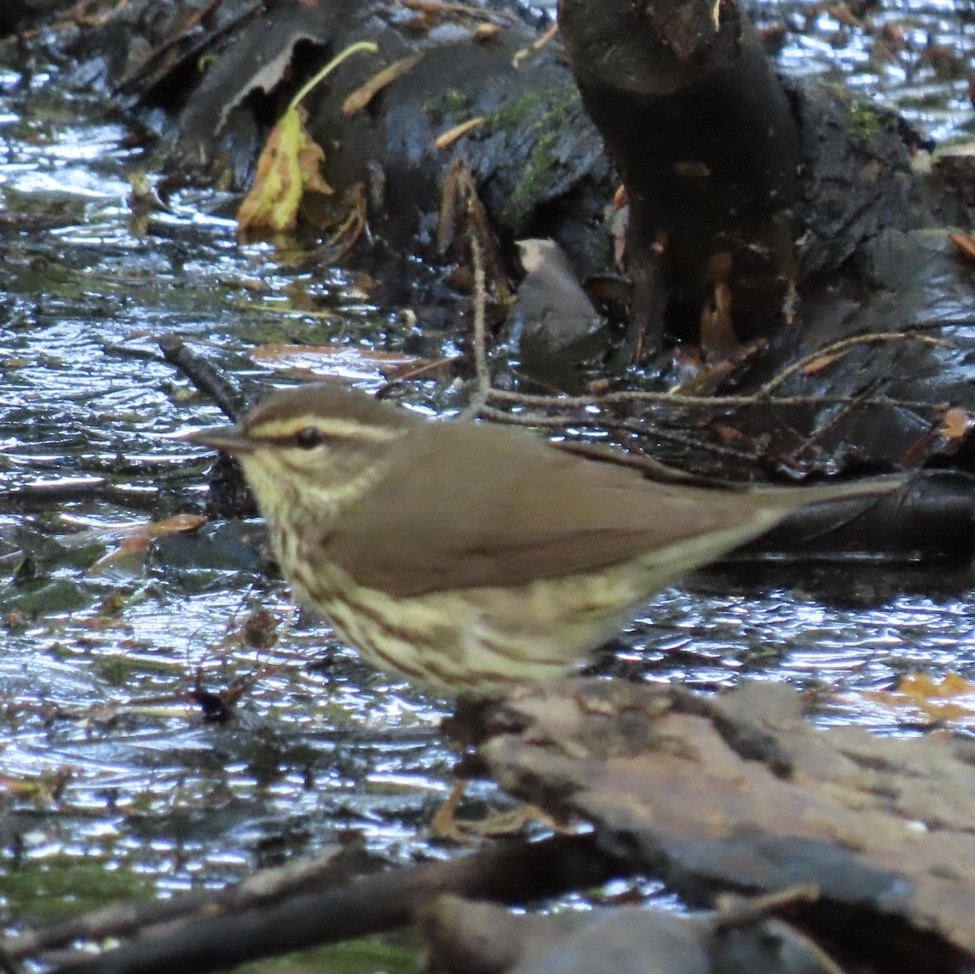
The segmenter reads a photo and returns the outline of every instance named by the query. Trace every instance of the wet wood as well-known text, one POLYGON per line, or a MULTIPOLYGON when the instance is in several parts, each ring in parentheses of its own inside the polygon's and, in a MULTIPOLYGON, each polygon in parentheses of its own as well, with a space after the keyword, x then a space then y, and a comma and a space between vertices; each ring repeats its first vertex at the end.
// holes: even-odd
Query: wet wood
MULTIPOLYGON (((612 876, 627 872, 627 867, 596 847, 590 837, 558 838, 532 845, 502 845, 448 862, 436 862, 358 879, 318 892, 295 896, 263 908, 212 917, 213 907, 201 907, 196 897, 192 903, 197 914, 177 924, 149 930, 114 951, 60 968, 65 974, 165 974, 177 970, 185 974, 227 969, 243 962, 387 930, 411 923, 417 910, 447 892, 517 904, 606 881, 612 876)), ((145 915, 154 916, 158 911, 150 908, 145 915)), ((129 917, 128 930, 135 926, 129 917)))
POLYGON ((450 974, 585 974, 606 971, 629 974, 719 974, 730 971, 758 971, 767 974, 843 974, 838 965, 811 940, 786 923, 769 917, 777 911, 788 911, 817 897, 814 888, 800 887, 781 896, 729 902, 718 911, 686 917, 633 906, 541 915, 517 915, 491 904, 443 896, 422 911, 420 920, 429 943, 432 969, 450 974))
POLYGON ((975 959, 975 816, 975 744, 961 739, 884 740, 858 728, 819 730, 802 717, 800 697, 788 687, 755 684, 710 701, 679 690, 603 681, 567 683, 556 688, 524 690, 486 715, 487 737, 478 750, 493 775, 511 792, 563 818, 593 823, 599 845, 612 854, 629 856, 696 905, 710 903, 721 891, 770 892, 798 883, 814 883, 821 897, 792 915, 794 922, 840 958, 858 958, 877 970, 946 971, 975 959))
POLYGON ((697 341, 703 313, 717 311, 715 290, 723 285, 737 296, 731 316, 739 337, 752 337, 780 319, 787 294, 796 277, 792 212, 799 194, 800 136, 788 99, 740 3, 667 0, 638 4, 623 0, 564 0, 560 7, 560 26, 583 99, 624 179, 630 203, 626 246, 634 287, 629 329, 631 346, 657 348, 666 332, 697 341))

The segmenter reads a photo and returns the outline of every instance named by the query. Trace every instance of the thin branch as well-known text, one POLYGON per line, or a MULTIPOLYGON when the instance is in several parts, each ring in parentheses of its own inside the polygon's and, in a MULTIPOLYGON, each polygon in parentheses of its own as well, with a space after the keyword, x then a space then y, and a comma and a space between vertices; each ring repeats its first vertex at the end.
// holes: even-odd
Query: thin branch
POLYGON ((838 341, 812 352, 788 366, 766 383, 754 394, 754 398, 760 399, 765 397, 792 375, 803 370, 821 358, 843 354, 858 345, 910 340, 926 344, 948 348, 956 347, 953 342, 907 331, 908 332, 885 332, 852 336, 838 341))
POLYGON ((469 244, 471 251, 474 274, 474 352, 478 394, 485 399, 492 393, 487 362, 486 312, 486 284, 483 252, 475 231, 472 229, 469 235, 469 244))
POLYGON ((412 923, 416 910, 444 892, 516 905, 601 883, 633 872, 635 862, 623 863, 603 854, 592 835, 559 837, 532 844, 503 844, 456 860, 430 863, 357 879, 328 890, 296 896, 267 907, 224 916, 202 917, 161 930, 155 929, 111 952, 59 968, 61 974, 185 974, 226 969, 250 960, 381 932, 412 923))
POLYGON ((708 408, 719 406, 810 406, 855 404, 908 409, 944 409, 948 405, 924 401, 885 399, 860 402, 856 396, 831 395, 801 395, 767 399, 764 386, 758 393, 747 395, 712 396, 695 396, 664 392, 628 391, 609 393, 598 396, 542 396, 491 388, 489 399, 528 406, 537 406, 557 409, 580 408, 630 402, 646 402, 668 405, 708 408))

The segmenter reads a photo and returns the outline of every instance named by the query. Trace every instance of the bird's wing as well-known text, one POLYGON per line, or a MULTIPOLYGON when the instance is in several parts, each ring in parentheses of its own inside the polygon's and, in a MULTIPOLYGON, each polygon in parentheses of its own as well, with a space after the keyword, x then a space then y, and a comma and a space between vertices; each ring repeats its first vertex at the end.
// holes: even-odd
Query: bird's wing
POLYGON ((653 484, 631 469, 588 461, 553 448, 522 433, 493 428, 471 429, 451 424, 440 428, 421 427, 409 435, 411 450, 359 504, 341 515, 328 538, 330 556, 361 584, 404 595, 505 583, 511 584, 593 570, 667 544, 729 526, 752 515, 758 507, 748 494, 653 484), (467 478, 458 477, 457 471, 470 471, 467 478))

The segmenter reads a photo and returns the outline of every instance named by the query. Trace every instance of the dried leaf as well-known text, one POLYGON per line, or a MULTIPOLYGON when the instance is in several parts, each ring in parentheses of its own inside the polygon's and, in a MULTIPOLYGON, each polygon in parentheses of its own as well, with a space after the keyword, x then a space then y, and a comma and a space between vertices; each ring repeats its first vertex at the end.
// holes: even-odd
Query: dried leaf
POLYGON ((610 232, 613 242, 613 262, 617 271, 624 274, 626 267, 626 241, 629 217, 629 207, 625 191, 617 190, 614 206, 610 223, 610 232))
POLYGON ((975 260, 975 237, 968 235, 953 233, 949 235, 949 239, 964 256, 970 260, 975 260))
POLYGON ((159 521, 151 522, 146 528, 149 537, 156 538, 169 534, 193 531, 199 528, 206 522, 206 518, 199 515, 187 514, 178 514, 159 521))
POLYGON ((814 375, 827 368, 840 358, 841 354, 825 354, 810 361, 802 370, 804 375, 814 375))
POLYGON ((306 111, 299 105, 287 109, 272 130, 259 159, 254 186, 241 205, 237 215, 239 232, 258 227, 282 232, 296 226, 299 205, 305 192, 311 190, 329 195, 334 191, 321 176, 321 166, 324 161, 324 151, 311 138, 305 129, 306 111))
MULTIPOLYGON (((193 531, 205 523, 206 518, 199 515, 180 514, 155 522, 126 525, 104 525, 102 529, 104 533, 111 534, 121 538, 117 548, 96 561, 89 569, 89 574, 100 572, 132 556, 145 554, 149 549, 153 540, 169 534, 193 531)), ((97 528, 89 533, 98 534, 97 528)))
POLYGON ((926 673, 915 673, 903 676, 898 688, 899 692, 913 697, 926 699, 937 698, 955 697, 961 694, 968 694, 975 693, 975 684, 967 680, 957 673, 948 673, 940 683, 926 673))
POLYGON ((500 35, 502 28, 496 24, 481 24, 474 30, 473 38, 477 43, 482 43, 494 40, 500 35))
POLYGON ((278 367, 311 372, 320 375, 342 376, 358 379, 375 379, 378 375, 385 378, 391 378, 431 366, 431 362, 409 355, 379 350, 340 346, 311 346, 294 344, 270 343, 254 349, 249 354, 257 362, 274 364, 278 367))
POLYGON ((84 535, 86 539, 108 536, 115 537, 142 537, 151 539, 168 534, 195 530, 207 521, 205 517, 192 514, 179 514, 154 522, 118 523, 105 522, 66 514, 61 519, 65 524, 86 529, 84 535))
POLYGON ((304 85, 295 96, 271 132, 259 159, 255 184, 238 211, 238 233, 254 228, 267 229, 278 232, 292 229, 296 226, 298 209, 303 195, 310 190, 330 196, 334 191, 320 174, 325 152, 311 138, 305 127, 307 113, 301 106, 302 99, 345 60, 356 53, 378 51, 377 45, 371 42, 358 42, 347 47, 304 85))
POLYGON ((350 116, 365 108, 374 96, 381 90, 411 69, 423 56, 423 52, 397 60, 374 75, 345 99, 342 109, 344 115, 350 116))
POLYGON ((947 410, 943 416, 938 432, 943 438, 951 440, 959 439, 966 435, 975 421, 969 412, 959 407, 955 407, 947 410))
POLYGON ((438 136, 434 143, 436 150, 442 150, 448 147, 472 130, 484 124, 486 119, 482 116, 477 116, 455 126, 438 136))
POLYGON ((489 11, 473 5, 457 3, 442 2, 442 0, 401 0, 403 6, 408 9, 417 11, 427 14, 459 14, 475 18, 486 19, 497 17, 503 20, 514 20, 511 14, 495 11, 489 11))

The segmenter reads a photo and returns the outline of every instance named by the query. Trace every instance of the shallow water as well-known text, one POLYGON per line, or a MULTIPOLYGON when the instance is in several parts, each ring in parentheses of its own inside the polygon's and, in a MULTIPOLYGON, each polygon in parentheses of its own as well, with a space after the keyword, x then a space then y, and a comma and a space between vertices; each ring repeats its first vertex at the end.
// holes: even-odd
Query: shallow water
MULTIPOLYGON (((0 72, 0 198, 7 218, 0 226, 4 286, 0 296, 0 486, 0 614, 5 630, 0 666, 0 924, 12 932, 41 916, 80 909, 118 896, 222 885, 261 866, 322 850, 354 831, 391 862, 447 854, 423 839, 423 828, 450 787, 452 758, 435 729, 448 704, 367 668, 321 624, 301 617, 242 538, 248 529, 215 527, 126 546, 127 528, 202 505, 210 455, 169 438, 179 430, 223 419, 158 352, 159 337, 185 335, 252 375, 316 368, 372 388, 382 381, 383 354, 414 355, 424 326, 405 309, 372 304, 370 279, 361 272, 316 266, 301 250, 238 244, 222 197, 188 191, 175 198, 173 212, 146 219, 130 213, 126 174, 142 164, 139 150, 123 148, 127 129, 92 100, 61 91, 52 76, 0 72), (228 724, 207 722, 191 692, 225 692, 236 685, 242 692, 228 724), (299 361, 250 354, 261 343, 284 341, 329 346, 335 353, 299 361)), ((717 691, 745 677, 789 681, 811 692, 823 723, 857 723, 885 733, 917 733, 928 718, 872 695, 911 671, 975 677, 975 601, 966 571, 845 565, 791 573, 783 567, 709 573, 658 597, 598 664, 599 671, 717 691)), ((809 35, 790 34, 782 58, 789 71, 840 71, 850 83, 901 104, 939 136, 965 137, 972 120, 964 80, 937 81, 922 64, 870 70, 874 40, 818 14, 809 35)), ((888 16, 968 50, 972 26, 951 20, 945 3, 910 10, 890 4, 888 16)), ((450 353, 456 335, 423 335, 423 354, 450 353)), ((474 788, 467 811, 501 799, 485 784, 474 788)), ((805 21, 804 6, 769 7, 792 27, 805 21)), ((431 383, 421 391, 428 405, 445 404, 431 383)))

